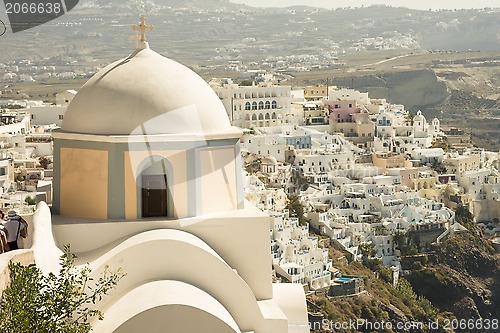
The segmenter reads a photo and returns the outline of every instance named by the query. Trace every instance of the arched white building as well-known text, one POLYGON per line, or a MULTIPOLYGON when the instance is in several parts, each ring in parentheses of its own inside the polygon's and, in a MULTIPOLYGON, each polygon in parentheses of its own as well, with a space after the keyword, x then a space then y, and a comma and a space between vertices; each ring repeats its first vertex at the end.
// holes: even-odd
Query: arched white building
POLYGON ((251 332, 262 333, 309 332, 305 299, 301 285, 272 284, 269 230, 269 217, 244 200, 239 140, 242 134, 240 130, 230 125, 224 106, 209 86, 196 74, 187 68, 156 53, 143 41, 131 55, 104 68, 85 84, 69 106, 60 132, 54 134, 54 193, 53 216, 45 204, 40 204, 34 218, 34 251, 37 265, 45 271, 56 270, 61 247, 69 243, 80 264, 89 263, 96 277, 108 264, 112 269, 121 267, 126 274, 115 291, 99 304, 105 320, 93 322, 95 333, 158 332, 251 332))

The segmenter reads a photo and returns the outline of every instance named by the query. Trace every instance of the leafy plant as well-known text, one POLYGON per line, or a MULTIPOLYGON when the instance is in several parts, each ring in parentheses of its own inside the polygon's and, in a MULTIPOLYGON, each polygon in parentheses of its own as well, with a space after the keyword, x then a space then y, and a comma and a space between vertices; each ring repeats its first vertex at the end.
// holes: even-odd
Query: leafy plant
POLYGON ((301 225, 305 225, 306 221, 305 220, 303 207, 298 196, 294 195, 289 195, 288 198, 288 202, 286 208, 290 211, 290 215, 293 217, 297 217, 299 220, 299 224, 301 225))
POLYGON ((45 157, 41 157, 39 160, 39 162, 42 168, 44 169, 48 169, 48 167, 52 162, 49 158, 45 157))
POLYGON ((25 198, 25 202, 29 205, 36 205, 36 199, 31 197, 32 196, 28 196, 25 198))
POLYGON ((92 329, 87 320, 92 317, 98 317, 101 321, 103 314, 98 310, 93 308, 109 291, 113 289, 124 275, 120 270, 112 273, 107 266, 101 276, 96 280, 90 276, 91 270, 88 266, 81 268, 75 267, 74 259, 76 258, 70 251, 70 247, 66 246, 60 260, 61 268, 57 275, 52 273, 45 275, 34 265, 24 266, 18 263, 9 263, 11 282, 10 286, 6 289, 0 302, 0 331, 4 333, 30 333, 34 332, 61 333, 88 333, 92 329))

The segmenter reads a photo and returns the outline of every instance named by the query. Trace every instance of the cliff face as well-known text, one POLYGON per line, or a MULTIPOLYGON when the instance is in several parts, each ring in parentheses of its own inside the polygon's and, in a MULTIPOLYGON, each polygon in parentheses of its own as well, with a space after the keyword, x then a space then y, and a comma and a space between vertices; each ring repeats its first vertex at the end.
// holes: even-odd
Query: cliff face
MULTIPOLYGON (((329 299, 323 296, 308 296, 310 313, 321 314, 321 318, 335 322, 345 322, 361 320, 372 322, 386 321, 394 324, 392 328, 379 332, 408 332, 408 330, 398 329, 397 323, 419 322, 426 323, 437 321, 441 323, 439 330, 428 326, 409 330, 416 333, 437 332, 483 332, 479 329, 473 330, 448 330, 443 327, 446 320, 496 319, 500 318, 500 255, 496 254, 483 238, 477 228, 471 233, 459 235, 433 248, 433 254, 423 254, 408 258, 402 262, 405 270, 411 270, 410 274, 401 278, 398 286, 394 287, 390 284, 391 276, 387 268, 366 261, 365 266, 359 262, 352 262, 348 264, 341 264, 334 259, 340 256, 337 249, 330 248, 330 254, 336 266, 346 275, 363 276, 365 283, 365 292, 357 296, 329 299)), ((373 330, 357 328, 359 330, 345 329, 334 330, 338 332, 373 332, 373 330)), ((312 332, 328 332, 328 330, 317 329, 312 332)), ((491 330, 485 332, 498 332, 498 328, 491 330)))
POLYGON ((423 269, 412 271, 408 278, 416 293, 427 298, 442 311, 449 311, 459 319, 470 319, 483 318, 494 319, 500 317, 500 256, 493 254, 490 249, 481 238, 468 235, 463 235, 454 239, 449 240, 435 248, 435 257, 423 269))
POLYGON ((396 104, 403 104, 408 109, 414 111, 428 107, 439 105, 449 97, 449 93, 446 84, 438 80, 437 76, 433 70, 412 70, 410 71, 402 71, 386 72, 382 74, 354 77, 335 78, 332 83, 338 86, 353 87, 358 90, 369 92, 370 98, 385 98, 396 104))

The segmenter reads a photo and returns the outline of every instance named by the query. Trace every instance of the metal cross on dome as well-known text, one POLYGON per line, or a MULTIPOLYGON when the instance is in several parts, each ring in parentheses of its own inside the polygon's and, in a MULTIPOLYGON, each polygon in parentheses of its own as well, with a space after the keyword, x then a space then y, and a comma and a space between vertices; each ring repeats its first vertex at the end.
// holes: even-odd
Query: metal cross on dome
POLYGON ((153 30, 155 26, 151 25, 147 26, 145 22, 146 20, 144 16, 145 15, 141 15, 140 20, 140 24, 138 25, 133 25, 132 28, 133 30, 142 32, 141 33, 141 37, 140 41, 143 42, 147 41, 146 40, 146 31, 149 30, 153 30))

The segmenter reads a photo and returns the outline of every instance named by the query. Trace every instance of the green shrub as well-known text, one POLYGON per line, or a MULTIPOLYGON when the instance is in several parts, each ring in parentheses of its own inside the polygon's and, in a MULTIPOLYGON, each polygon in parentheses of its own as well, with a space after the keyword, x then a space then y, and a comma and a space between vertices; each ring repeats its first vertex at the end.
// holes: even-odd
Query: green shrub
POLYGON ((32 196, 28 196, 25 198, 25 202, 29 205, 36 205, 36 199, 31 197, 32 196))
POLYGON ((31 333, 35 332, 76 333, 89 333, 92 328, 87 320, 92 317, 102 318, 102 313, 98 310, 91 308, 105 295, 116 286, 119 281, 124 275, 120 270, 112 273, 107 267, 100 278, 95 281, 90 277, 91 269, 87 266, 81 269, 76 268, 74 262, 75 256, 70 253, 70 248, 66 245, 64 253, 61 257, 61 268, 58 275, 51 273, 45 276, 35 265, 23 266, 18 263, 9 262, 9 266, 11 282, 10 286, 6 289, 0 302, 0 333, 31 333))

